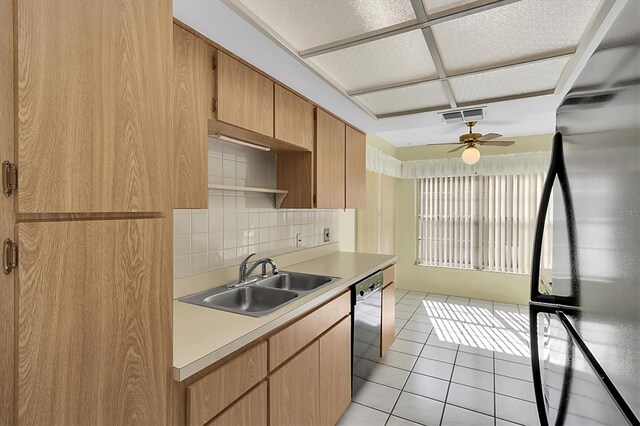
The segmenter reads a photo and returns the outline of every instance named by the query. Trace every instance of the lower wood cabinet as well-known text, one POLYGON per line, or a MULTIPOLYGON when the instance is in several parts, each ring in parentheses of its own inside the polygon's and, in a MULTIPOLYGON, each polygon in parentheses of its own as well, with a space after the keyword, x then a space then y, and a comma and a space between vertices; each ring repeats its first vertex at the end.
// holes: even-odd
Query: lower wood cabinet
POLYGON ((272 374, 269 380, 270 388, 270 425, 285 425, 295 426, 310 425, 319 425, 320 417, 319 403, 320 399, 320 361, 319 342, 316 341, 272 374))
POLYGON ((320 420, 322 425, 334 425, 347 408, 351 401, 351 368, 352 364, 351 353, 351 319, 349 315, 319 339, 320 365, 320 420))
POLYGON ((384 356, 387 351, 393 343, 395 339, 395 283, 392 282, 382 289, 381 337, 380 348, 380 356, 384 356))
POLYGON ((249 426, 266 425, 268 421, 268 407, 267 386, 267 382, 263 382, 235 403, 229 407, 219 416, 206 424, 213 426, 227 426, 231 425, 242 426, 249 426))

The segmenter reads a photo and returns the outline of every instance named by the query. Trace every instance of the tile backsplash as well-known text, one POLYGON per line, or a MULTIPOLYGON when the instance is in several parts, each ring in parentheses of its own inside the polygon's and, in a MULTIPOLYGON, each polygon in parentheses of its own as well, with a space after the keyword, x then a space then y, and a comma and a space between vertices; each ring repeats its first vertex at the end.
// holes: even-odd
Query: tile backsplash
MULTIPOLYGON (((243 191, 209 190, 209 209, 174 209, 174 279, 202 273, 220 268, 239 264, 242 259, 250 253, 255 252, 260 256, 269 256, 335 242, 338 234, 338 215, 336 210, 316 210, 275 209, 273 194, 243 191), (324 242, 323 228, 330 228, 330 242, 324 242), (297 233, 301 241, 297 243, 297 233)), ((276 158, 274 154, 209 138, 209 183, 238 186, 276 188, 276 158)))

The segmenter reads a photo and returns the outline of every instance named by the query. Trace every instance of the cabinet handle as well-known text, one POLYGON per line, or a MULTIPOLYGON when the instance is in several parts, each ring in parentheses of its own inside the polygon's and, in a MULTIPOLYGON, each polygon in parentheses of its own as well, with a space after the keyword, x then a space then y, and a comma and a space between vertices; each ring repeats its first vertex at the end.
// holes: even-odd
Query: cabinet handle
POLYGON ((16 268, 18 263, 18 255, 17 244, 10 239, 5 239, 3 246, 3 271, 5 275, 10 274, 12 270, 16 268))
POLYGON ((6 197, 10 197, 17 188, 17 170, 16 166, 12 163, 8 161, 4 161, 2 164, 2 176, 3 192, 6 197))
POLYGON ((211 109, 212 107, 212 112, 217 112, 218 107, 218 103, 216 99, 214 98, 212 98, 211 109))

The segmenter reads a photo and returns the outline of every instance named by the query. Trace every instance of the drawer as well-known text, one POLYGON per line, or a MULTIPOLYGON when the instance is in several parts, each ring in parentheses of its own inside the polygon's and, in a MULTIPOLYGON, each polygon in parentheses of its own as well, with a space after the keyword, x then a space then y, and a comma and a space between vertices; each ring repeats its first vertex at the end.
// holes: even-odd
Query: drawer
POLYGON ((387 268, 383 270, 383 287, 385 287, 390 283, 395 281, 395 264, 388 266, 387 268))
POLYGON ((239 426, 247 426, 266 425, 268 420, 267 417, 268 402, 267 397, 267 383, 263 382, 258 386, 231 406, 217 417, 207 424, 207 426, 226 426, 230 425, 239 426))
POLYGON ((235 400, 267 376, 267 343, 263 342, 258 345, 237 356, 233 359, 201 379, 187 387, 187 422, 191 425, 202 425, 218 414, 235 400))
POLYGON ((276 334, 269 339, 269 367, 270 371, 277 367, 340 320, 350 313, 351 305, 350 294, 347 290, 347 292, 314 311, 276 334))

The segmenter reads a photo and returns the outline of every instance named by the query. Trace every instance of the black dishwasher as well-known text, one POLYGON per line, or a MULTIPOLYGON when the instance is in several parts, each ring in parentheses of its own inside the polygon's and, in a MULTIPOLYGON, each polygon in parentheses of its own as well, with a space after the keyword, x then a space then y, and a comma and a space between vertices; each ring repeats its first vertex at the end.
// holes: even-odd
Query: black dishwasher
POLYGON ((358 392, 358 384, 363 382, 355 378, 367 379, 376 363, 380 358, 381 309, 381 290, 383 282, 382 271, 379 271, 353 285, 352 289, 353 311, 353 335, 352 396, 358 392))

